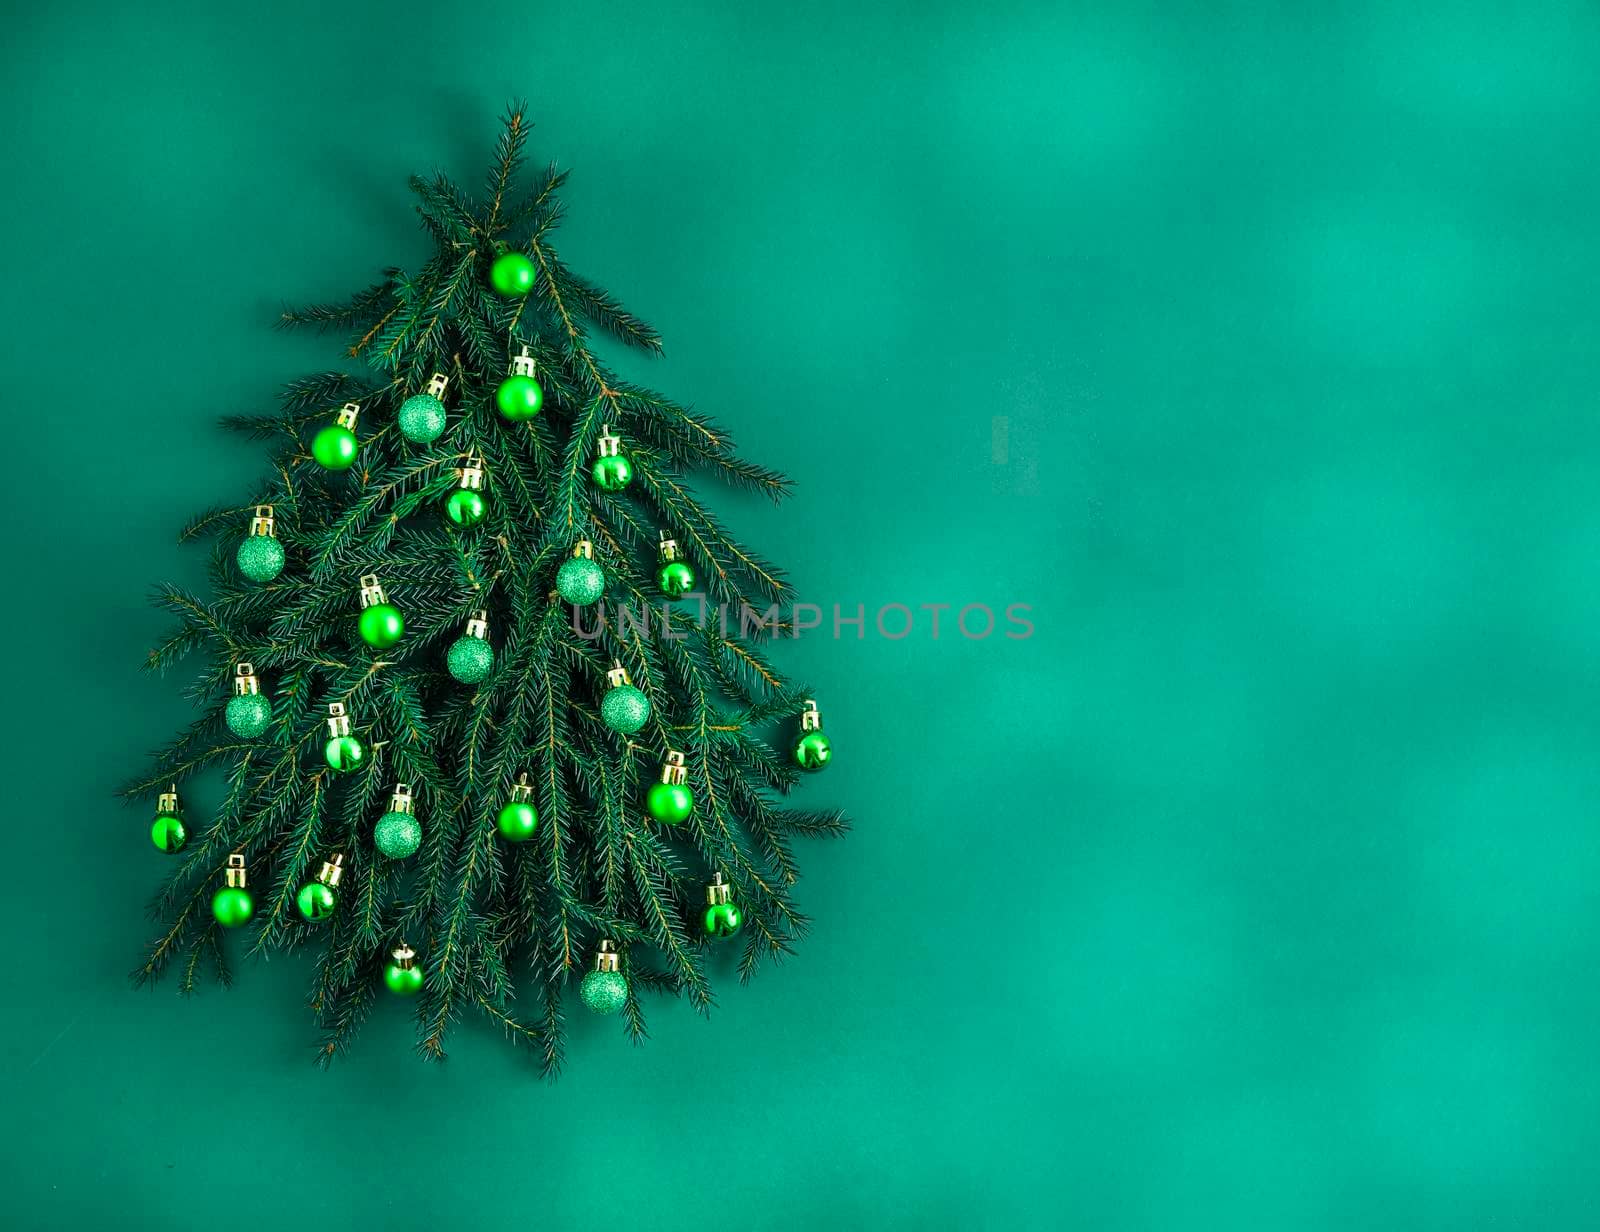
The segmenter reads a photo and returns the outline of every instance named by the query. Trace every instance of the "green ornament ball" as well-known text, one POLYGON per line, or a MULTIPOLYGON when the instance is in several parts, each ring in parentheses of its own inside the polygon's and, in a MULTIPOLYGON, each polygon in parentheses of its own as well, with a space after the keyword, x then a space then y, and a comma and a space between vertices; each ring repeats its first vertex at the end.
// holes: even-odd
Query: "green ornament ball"
POLYGON ((355 462, 359 446, 356 436, 351 430, 339 424, 331 424, 321 429, 312 440, 312 456, 317 463, 328 470, 346 470, 355 462))
POLYGON ((795 760, 800 767, 807 770, 818 770, 827 764, 831 757, 831 743, 824 732, 814 730, 804 734, 795 746, 795 760))
POLYGON ((580 995, 585 1005, 593 1012, 607 1015, 615 1013, 624 1006, 627 996, 627 982, 620 972, 590 971, 583 979, 580 986, 580 995))
POLYGON ((608 690, 602 701, 601 708, 602 719, 609 728, 620 734, 633 734, 643 727, 650 717, 651 709, 648 699, 639 689, 630 684, 623 684, 608 690))
POLYGON ((606 492, 615 492, 626 488, 632 479, 632 467, 627 458, 621 455, 599 457, 593 464, 591 473, 596 485, 606 492))
POLYGON ((671 561, 663 564, 658 571, 658 584, 665 595, 676 598, 688 593, 693 589, 696 579, 692 567, 684 561, 671 561))
POLYGON ((558 570, 556 580, 556 590, 565 601, 576 606, 588 606, 599 600, 604 594, 606 583, 604 571, 598 563, 587 557, 576 556, 565 561, 558 570))
POLYGON ((282 572, 285 562, 285 552, 280 542, 272 535, 249 535, 241 542, 236 553, 236 563, 241 573, 249 580, 260 583, 271 581, 282 572))
POLYGON ((466 684, 474 684, 482 681, 489 675, 494 663, 493 649, 489 642, 480 637, 465 635, 456 640, 447 651, 447 668, 451 676, 459 682, 466 684))
POLYGON ((242 739, 254 739, 266 731, 271 719, 271 703, 265 695, 257 694, 239 694, 230 698, 225 709, 225 721, 231 732, 242 739))
POLYGON ((401 640, 405 627, 403 615, 394 604, 383 602, 362 609, 358 617, 358 634, 369 647, 382 650, 391 647, 401 640))
POLYGON ((742 917, 737 905, 730 903, 713 904, 707 908, 703 920, 705 932, 712 937, 728 937, 737 933, 742 925, 742 917))
POLYGON ((223 928, 236 928, 248 922, 252 918, 254 906, 253 898, 247 889, 236 887, 225 887, 217 891, 212 900, 212 909, 214 917, 223 928))
POLYGON ((482 521, 487 511, 487 503, 482 493, 475 489, 457 488, 448 497, 445 504, 445 515, 448 522, 454 526, 464 528, 473 526, 482 521))
POLYGON ((151 839, 156 848, 167 854, 173 854, 181 851, 187 842, 187 829, 179 816, 170 814, 164 814, 156 817, 151 829, 151 839))
POLYGON ((298 910, 303 918, 311 922, 323 922, 331 916, 336 906, 336 895, 330 887, 319 881, 312 881, 301 887, 296 900, 298 910))
POLYGON ((518 373, 508 377, 496 388, 496 405, 501 415, 508 421, 517 422, 531 419, 539 414, 542 406, 543 393, 541 385, 534 377, 518 373))
POLYGON ((379 819, 374 830, 374 844, 385 857, 396 860, 404 859, 415 853, 421 843, 422 831, 420 823, 412 813, 395 810, 387 813, 379 819))
POLYGON ((497 828, 500 836, 509 842, 522 842, 531 839, 536 831, 538 819, 534 806, 526 801, 511 801, 503 806, 497 816, 497 828))
POLYGON ((385 984, 390 992, 399 997, 411 997, 420 992, 424 985, 424 971, 417 966, 402 967, 391 961, 386 967, 384 973, 385 984))
POLYGON ((446 410, 442 402, 432 394, 422 393, 413 395, 405 400, 398 413, 398 424, 403 435, 411 442, 421 444, 432 442, 442 434, 446 425, 446 410))
POLYGON ((331 738, 326 742, 324 750, 325 759, 330 768, 338 772, 348 772, 358 767, 364 760, 364 747, 358 738, 346 735, 331 738))
POLYGON ((651 786, 647 794, 646 807, 649 814, 657 822, 670 825, 680 824, 690 817, 694 804, 693 793, 687 785, 658 783, 651 786))
POLYGON ((524 297, 533 288, 535 280, 535 267, 533 261, 524 253, 508 250, 495 258, 490 269, 490 279, 493 289, 499 294, 508 298, 524 297))

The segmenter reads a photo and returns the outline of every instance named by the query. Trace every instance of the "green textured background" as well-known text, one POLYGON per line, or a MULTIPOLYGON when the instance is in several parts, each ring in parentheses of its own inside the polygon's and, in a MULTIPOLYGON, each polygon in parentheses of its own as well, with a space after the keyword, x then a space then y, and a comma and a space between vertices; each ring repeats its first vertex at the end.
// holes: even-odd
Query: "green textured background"
POLYGON ((1598 710, 1596 332, 1600 24, 1592 7, 1308 6, 969 4, 294 4, 241 16, 222 6, 57 5, 8 15, 0 94, 3 391, 12 457, 1 526, 9 569, 7 970, 0 1002, 0 1170, 10 1227, 282 1226, 653 1228, 1594 1228, 1597 1210, 1598 710), (537 155, 575 167, 563 251, 664 331, 669 351, 650 379, 729 423, 750 454, 791 471, 800 494, 782 515, 733 498, 721 507, 819 603, 1032 603, 1033 639, 883 638, 801 640, 785 661, 818 688, 840 756, 805 798, 850 807, 858 833, 805 851, 814 934, 797 959, 743 991, 729 981, 712 1020, 663 1004, 647 1049, 580 1015, 567 1076, 552 1088, 486 1028, 468 1026, 441 1067, 413 1058, 405 1013, 390 1004, 331 1074, 313 1068, 301 959, 245 967, 233 993, 128 990, 161 860, 109 792, 187 713, 175 687, 135 670, 165 623, 142 604, 150 582, 199 576, 171 537, 187 513, 241 492, 261 453, 213 428, 218 413, 262 407, 285 378, 335 362, 335 342, 272 332, 279 303, 334 297, 421 253, 403 177, 438 165, 477 183, 504 99, 530 97, 537 155))

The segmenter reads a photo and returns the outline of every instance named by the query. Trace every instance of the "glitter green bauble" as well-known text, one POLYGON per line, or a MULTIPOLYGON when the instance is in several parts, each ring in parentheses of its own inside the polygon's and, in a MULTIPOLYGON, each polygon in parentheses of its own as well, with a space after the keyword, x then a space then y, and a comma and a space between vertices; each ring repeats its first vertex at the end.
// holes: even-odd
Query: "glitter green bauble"
POLYGON ((346 470, 355 462, 359 446, 355 434, 349 429, 338 423, 323 427, 315 436, 312 443, 312 456, 319 465, 330 470, 346 470))
POLYGON ((490 281, 494 290, 503 297, 512 298, 524 296, 533 288, 535 279, 535 266, 531 259, 521 252, 507 251, 495 258, 490 269, 490 281))
POLYGON ((413 814, 396 810, 387 813, 375 824, 374 843, 378 850, 388 858, 397 860, 407 858, 418 849, 422 836, 422 830, 419 822, 413 814))
POLYGON ((397 996, 408 997, 416 995, 424 986, 424 971, 415 965, 403 968, 392 961, 386 966, 384 974, 385 983, 389 991, 397 996))
POLYGON ((643 727, 650 717, 651 709, 647 697, 637 688, 629 684, 624 684, 608 690, 602 701, 601 709, 602 719, 609 728, 621 734, 631 734, 643 727))
POLYGON ((680 597, 693 589, 696 580, 692 567, 683 561, 670 561, 662 565, 658 571, 658 583, 662 592, 671 597, 680 597))
POLYGON ((271 721, 271 706, 268 697, 258 694, 238 694, 229 699, 225 711, 225 721, 231 732, 242 739, 253 739, 265 731, 271 721))
POLYGON ((212 900, 212 909, 214 917, 220 925, 226 928, 236 928, 248 922, 253 914, 253 899, 248 890, 236 887, 225 887, 217 891, 212 900))
POLYGON ((826 765, 831 757, 831 744, 827 736, 821 731, 811 731, 804 734, 795 746, 795 760, 802 769, 817 770, 826 765))
POLYGON ((590 1010, 600 1014, 612 1014, 621 1009, 625 1003, 627 995, 627 982, 620 972, 590 971, 583 979, 580 986, 581 999, 590 1010))
POLYGON ((687 785, 662 783, 657 782, 648 790, 646 803, 647 811, 654 820, 663 824, 676 825, 688 819, 692 812, 694 803, 692 791, 687 785))
POLYGON ((324 753, 327 764, 336 771, 345 772, 352 770, 359 766, 364 760, 364 747, 356 737, 347 735, 330 738, 325 744, 324 753))
POLYGON ((497 817, 497 829, 502 838, 509 842, 522 842, 532 838, 537 826, 537 815, 533 805, 526 801, 512 801, 503 806, 497 817))
POLYGON ((330 887, 319 881, 312 881, 301 887, 296 899, 297 907, 302 917, 311 922, 323 922, 331 916, 336 906, 336 895, 330 887))
POLYGON ((446 501, 444 510, 447 521, 454 526, 465 528, 475 525, 483 519, 487 510, 486 499, 477 489, 459 488, 452 492, 446 501))
POLYGON ((704 929, 707 934, 714 937, 728 937, 737 933, 742 925, 742 917, 737 905, 730 903, 722 903, 708 906, 703 919, 704 929))
POLYGON ((358 617, 358 633, 362 640, 373 649, 385 649, 393 646, 402 638, 405 628, 403 615, 394 604, 383 602, 363 608, 358 617))
POLYGON ((153 844, 161 851, 170 854, 180 851, 187 844, 187 833, 185 825, 177 815, 163 814, 156 818, 150 831, 153 844))
POLYGON ((612 455, 597 458, 592 467, 592 476, 597 486, 608 492, 615 492, 626 488, 631 481, 632 475, 631 463, 623 455, 612 455))
POLYGON ((280 574, 285 564, 285 552, 280 542, 272 535, 249 535, 241 542, 236 553, 236 563, 241 573, 251 581, 262 583, 272 580, 280 574))
POLYGON ((588 606, 599 600, 605 592, 606 581, 603 569, 592 559, 584 557, 572 557, 563 563, 557 572, 556 589, 565 601, 576 606, 588 606))
POLYGON ((421 393, 407 398, 400 408, 397 419, 402 434, 412 443, 428 443, 438 438, 446 427, 446 411, 442 402, 433 394, 421 393))
POLYGON ((479 637, 467 635, 459 638, 451 645, 447 653, 447 668, 452 677, 461 683, 470 684, 478 683, 488 676, 493 666, 494 659, 493 650, 489 642, 479 637))
POLYGON ((496 405, 501 415, 509 421, 517 422, 533 418, 541 411, 543 394, 542 388, 534 377, 518 373, 508 377, 496 389, 496 405))

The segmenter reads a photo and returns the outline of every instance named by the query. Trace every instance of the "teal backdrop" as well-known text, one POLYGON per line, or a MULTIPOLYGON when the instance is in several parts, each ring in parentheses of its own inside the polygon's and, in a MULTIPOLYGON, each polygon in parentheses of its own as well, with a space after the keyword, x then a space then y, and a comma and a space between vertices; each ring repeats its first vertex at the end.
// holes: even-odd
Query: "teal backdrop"
POLYGON ((63 4, 9 12, 0 85, 3 376, 11 476, 5 486, 9 714, 0 1158, 8 1226, 776 1229, 1580 1229, 1597 1227, 1600 826, 1597 341, 1600 17, 1587 5, 883 3, 63 4), (532 153, 573 167, 563 253, 664 331, 667 358, 627 369, 727 422, 750 455, 790 471, 799 493, 782 512, 729 496, 718 507, 831 617, 781 656, 821 697, 839 756, 804 799, 850 809, 855 835, 803 851, 813 934, 796 959, 743 989, 727 974, 712 1018, 661 1004, 646 1048, 578 1012, 567 1075, 553 1087, 487 1027, 466 1023, 443 1065, 417 1059, 406 1013, 382 1006, 346 1062, 315 1068, 304 959, 242 965, 233 991, 129 988, 162 862, 113 790, 189 713, 178 684, 137 670, 166 623, 144 604, 152 582, 201 578, 201 555, 173 542, 187 514, 248 490, 263 452, 215 428, 218 414, 265 408, 285 379, 339 363, 338 341, 273 331, 280 304, 336 298, 423 252, 404 177, 437 167, 477 183, 505 100, 521 94, 537 122, 532 153), (963 638, 953 608, 1030 604, 1032 637, 963 638), (870 615, 891 603, 916 610, 912 636, 880 637, 870 615), (867 636, 831 635, 832 604, 868 609, 867 636), (951 604, 935 640, 923 604, 951 604))

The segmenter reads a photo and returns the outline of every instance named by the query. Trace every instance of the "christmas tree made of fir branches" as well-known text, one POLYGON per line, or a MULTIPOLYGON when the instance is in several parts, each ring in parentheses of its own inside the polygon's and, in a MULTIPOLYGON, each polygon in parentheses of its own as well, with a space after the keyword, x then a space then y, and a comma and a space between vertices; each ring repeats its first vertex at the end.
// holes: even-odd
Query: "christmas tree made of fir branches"
POLYGON ((414 1010, 419 1049, 442 1057, 451 1023, 474 1014, 537 1046, 547 1075, 560 1070, 569 994, 644 1037, 643 992, 676 993, 708 1011, 717 949, 734 944, 741 978, 789 951, 808 925, 794 901, 794 838, 843 833, 839 812, 782 807, 778 798, 830 756, 815 702, 781 676, 760 645, 791 626, 783 574, 733 538, 685 483, 692 471, 782 500, 789 481, 736 455, 728 435, 708 418, 613 374, 590 346, 593 329, 649 354, 661 351, 656 332, 566 265, 553 245, 566 173, 549 167, 525 193, 516 189, 529 123, 519 105, 508 111, 481 203, 440 175, 410 180, 433 254, 414 275, 394 268, 347 304, 285 312, 283 324, 347 331, 360 373, 327 372, 290 383, 278 414, 228 416, 225 425, 273 443, 272 475, 246 503, 199 515, 180 539, 213 539, 210 601, 172 585, 156 593, 179 627, 147 657, 150 669, 200 664, 188 692, 203 712, 125 793, 156 806, 151 838, 175 863, 151 909, 161 928, 134 977, 144 983, 175 967, 186 993, 207 969, 227 983, 238 955, 308 947, 317 953, 310 999, 324 1061, 340 1054, 380 997, 414 1010), (185 782, 213 768, 219 802, 202 816, 182 808, 185 782))

